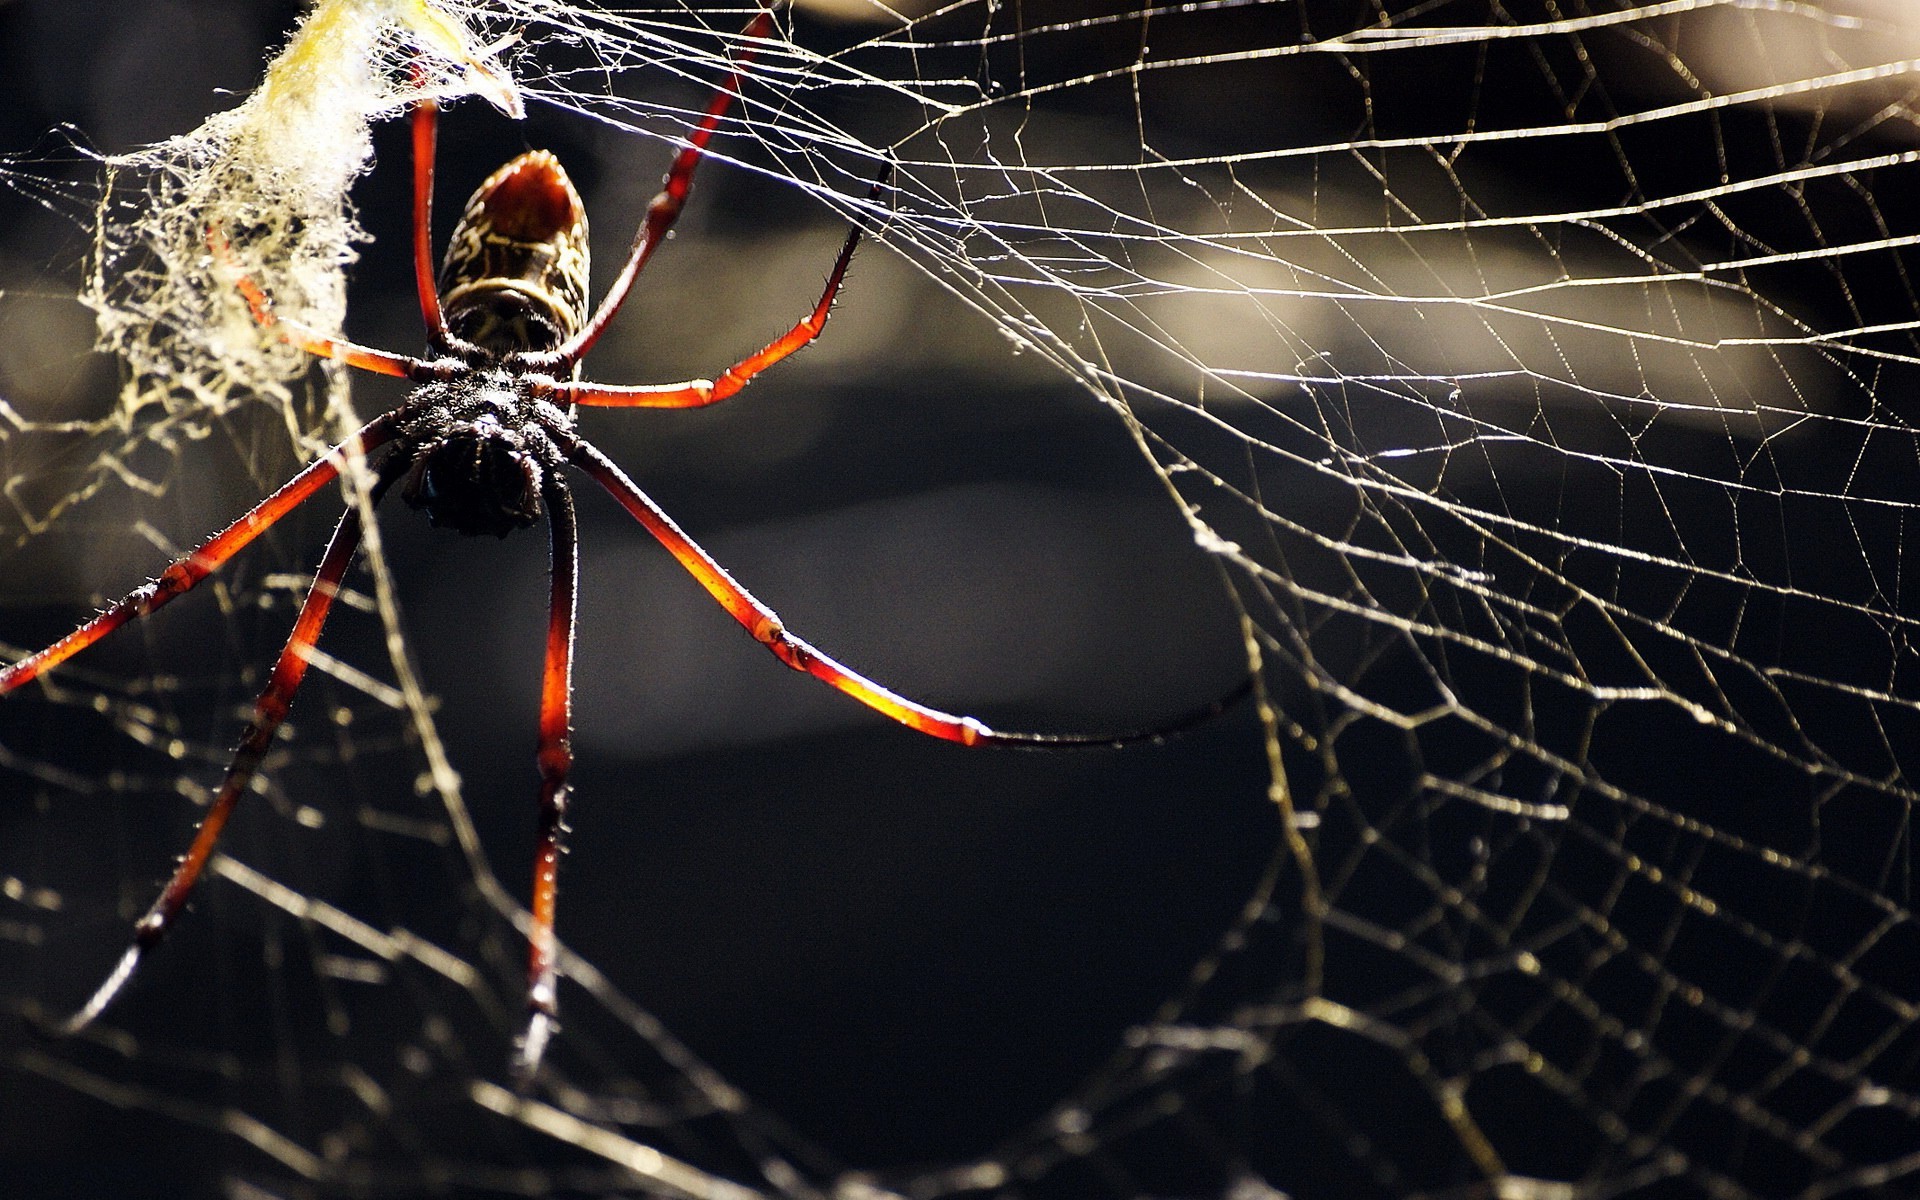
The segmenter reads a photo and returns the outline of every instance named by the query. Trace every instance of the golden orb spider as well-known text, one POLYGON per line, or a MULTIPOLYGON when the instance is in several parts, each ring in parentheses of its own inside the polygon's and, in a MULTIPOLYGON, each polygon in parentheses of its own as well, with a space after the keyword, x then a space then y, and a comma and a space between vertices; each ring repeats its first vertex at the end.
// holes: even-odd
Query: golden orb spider
MULTIPOLYGON (((773 24, 765 8, 746 25, 733 69, 674 159, 608 294, 589 311, 586 218, 582 202, 557 160, 544 150, 521 154, 482 183, 464 209, 436 279, 431 264, 430 216, 438 110, 433 100, 417 101, 410 114, 413 156, 412 245, 416 286, 431 357, 415 358, 326 337, 275 316, 270 298, 244 275, 235 281, 257 321, 296 347, 367 371, 404 378, 417 386, 398 407, 371 420, 156 578, 50 645, 0 670, 0 696, 19 688, 117 629, 189 591, 272 525, 339 476, 349 457, 382 450, 372 465, 372 503, 398 481, 405 502, 463 534, 506 534, 547 516, 551 542, 550 599, 536 748, 541 780, 529 943, 526 1026, 518 1041, 515 1074, 530 1077, 556 1027, 555 904, 569 777, 578 538, 572 498, 560 468, 574 466, 609 492, 729 614, 790 668, 811 675, 908 728, 963 745, 1046 747, 1116 745, 1156 738, 1217 714, 1246 688, 1157 728, 1122 734, 1042 734, 1004 731, 912 701, 838 663, 797 636, 674 523, 623 471, 575 431, 574 406, 689 408, 719 402, 820 335, 864 228, 854 222, 814 308, 785 334, 711 379, 638 387, 577 381, 577 365, 605 332, 637 277, 682 210, 703 151, 740 90, 741 69, 773 24)), ((109 976, 56 1031, 67 1035, 86 1028, 111 1004, 182 913, 241 794, 248 788, 291 704, 362 534, 358 508, 348 505, 330 539, 290 634, 196 835, 109 976)), ((215 257, 232 256, 223 230, 206 233, 215 257)), ((869 199, 883 195, 891 170, 875 181, 869 199)))

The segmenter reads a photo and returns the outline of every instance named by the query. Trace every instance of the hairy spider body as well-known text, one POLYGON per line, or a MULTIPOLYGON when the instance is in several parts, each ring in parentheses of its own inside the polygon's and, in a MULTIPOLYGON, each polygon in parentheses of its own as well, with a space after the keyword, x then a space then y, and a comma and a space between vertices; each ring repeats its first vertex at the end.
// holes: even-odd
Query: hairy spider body
MULTIPOLYGON (((358 453, 373 462, 371 499, 376 505, 393 484, 434 523, 467 534, 503 535, 547 517, 551 545, 550 600, 536 754, 540 777, 538 836, 530 910, 527 1011, 515 1069, 525 1079, 537 1068, 558 1012, 554 920, 571 762, 572 666, 579 547, 572 498, 561 469, 572 466, 600 485, 737 621, 786 665, 921 733, 965 745, 1065 746, 1114 745, 1157 737, 1215 715, 1247 688, 1151 730, 1115 735, 1015 733, 910 700, 838 663, 787 629, 776 613, 741 586, 610 460, 575 431, 574 406, 685 408, 721 401, 820 334, 863 229, 854 222, 814 308, 785 334, 711 379, 652 386, 615 386, 579 381, 578 363, 597 341, 679 213, 706 146, 739 90, 741 64, 772 27, 764 8, 743 31, 735 69, 687 137, 649 208, 619 277, 596 310, 587 306, 587 225, 580 199, 553 156, 536 150, 505 165, 477 189, 447 250, 437 285, 431 267, 430 213, 437 106, 424 100, 413 109, 415 281, 432 358, 414 358, 323 336, 275 316, 270 299, 244 274, 232 280, 261 326, 316 355, 417 384, 401 406, 370 421, 159 576, 51 645, 0 669, 0 695, 19 688, 125 624, 186 593, 273 524, 339 476, 358 453)), ((179 916, 292 703, 321 630, 361 540, 360 508, 347 505, 222 782, 187 849, 114 971, 59 1029, 70 1033, 86 1027, 112 1002, 179 916)), ((223 229, 207 231, 215 257, 232 259, 223 229)), ((876 202, 890 177, 883 171, 868 197, 876 202)))
POLYGON ((542 425, 573 430, 573 411, 539 398, 535 391, 553 380, 518 367, 515 356, 531 351, 551 351, 580 330, 589 316, 587 288, 590 262, 585 208, 560 163, 549 152, 532 150, 500 168, 474 191, 450 240, 436 284, 448 332, 467 349, 465 369, 450 379, 423 382, 408 400, 393 454, 411 460, 401 497, 437 525, 468 535, 491 534, 501 538, 540 519, 540 495, 565 458, 542 425))
POLYGON ((499 537, 534 524, 541 516, 540 493, 565 459, 543 426, 572 429, 572 414, 534 396, 511 372, 496 367, 477 370, 472 376, 451 382, 422 384, 408 401, 392 455, 412 462, 402 484, 402 497, 410 506, 425 512, 432 524, 468 535, 491 534, 499 537))

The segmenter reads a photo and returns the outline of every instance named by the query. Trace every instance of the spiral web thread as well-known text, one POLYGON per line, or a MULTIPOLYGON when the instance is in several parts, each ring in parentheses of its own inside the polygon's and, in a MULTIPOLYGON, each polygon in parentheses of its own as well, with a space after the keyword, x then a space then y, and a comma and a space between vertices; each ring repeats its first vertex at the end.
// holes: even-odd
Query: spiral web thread
MULTIPOLYGON (((324 663, 342 695, 331 747, 283 762, 268 798, 296 826, 330 771, 382 754, 420 778, 418 815, 384 819, 451 878, 460 911, 386 928, 232 857, 216 873, 260 910, 295 916, 311 974, 370 980, 369 997, 283 1017, 287 1027, 386 1006, 417 1026, 378 1053, 351 1039, 291 1035, 290 1069, 324 1098, 299 1113, 221 1077, 261 1070, 242 1050, 190 1052, 136 1038, 8 1048, 9 1068, 236 1146, 232 1177, 271 1195, 392 1188, 425 1172, 452 1190, 683 1195, 1814 1196, 1920 1194, 1920 935, 1913 913, 1910 762, 1920 738, 1906 552, 1920 453, 1907 413, 1916 371, 1920 21, 1897 0, 1539 4, 1286 2, 1095 9, 960 2, 906 15, 859 7, 764 50, 714 157, 851 214, 883 156, 898 164, 866 258, 898 257, 1005 337, 997 351, 1044 363, 1109 407, 1226 580, 1255 667, 1271 772, 1268 865, 1165 1003, 1124 1030, 1104 1063, 995 1145, 933 1166, 840 1161, 706 1064, 585 959, 565 967, 586 1034, 556 1082, 517 1096, 481 1048, 513 1024, 516 905, 487 868, 376 566, 364 607, 387 615, 388 663, 324 663)), ((643 149, 669 143, 719 75, 743 12, 618 12, 507 0, 455 7, 480 50, 498 46, 526 103, 643 149)), ((134 361, 130 377, 167 384, 169 418, 58 424, 7 406, 8 543, 31 556, 103 490, 167 490, 227 407, 262 403, 311 437, 293 362, 269 382, 134 361), (25 449, 61 437, 58 474, 25 449)), ((108 778, 9 746, 3 768, 45 809, 67 795, 203 789, 226 732, 167 728, 178 698, 82 673, 32 701, 46 721, 94 711, 123 752, 171 744, 180 774, 108 778)), ((70 849, 44 829, 1 861, 0 930, 36 955, 64 902, 46 863, 70 849)), ((204 312, 133 310, 97 279, 91 305, 166 351, 212 326, 204 312)), ((140 235, 133 207, 101 207, 104 256, 140 235)), ((317 258, 332 272, 358 233, 339 208, 317 258)), ((390 70, 373 118, 405 102, 390 70)))

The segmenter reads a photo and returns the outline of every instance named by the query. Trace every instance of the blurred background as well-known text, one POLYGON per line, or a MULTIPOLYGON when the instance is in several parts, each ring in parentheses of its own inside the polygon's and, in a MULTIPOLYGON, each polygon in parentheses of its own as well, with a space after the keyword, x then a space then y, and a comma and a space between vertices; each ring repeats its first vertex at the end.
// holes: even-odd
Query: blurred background
MULTIPOLYGON (((339 507, 322 495, 200 589, 0 707, 0 1172, 8 1195, 851 1195, 1463 1197, 1913 1195, 1920 1117, 1920 947, 1912 911, 1913 642, 1906 550, 1914 487, 1915 20, 1903 5, 1368 4, 1299 0, 1166 7, 1065 1, 889 12, 857 5, 784 12, 681 222, 587 369, 609 383, 711 375, 804 312, 883 157, 898 171, 823 339, 728 403, 695 413, 589 412, 581 428, 799 633, 911 697, 1016 729, 1135 729, 1209 701, 1247 675, 1249 629, 1278 715, 1264 726, 1250 704, 1162 746, 1067 755, 961 752, 893 727, 770 661, 613 505, 584 487, 574 826, 561 889, 565 1030, 530 1097, 573 1122, 535 1128, 496 1091, 520 1017, 523 948, 509 900, 527 889, 546 549, 539 536, 461 540, 389 506, 375 569, 358 571, 275 758, 188 919, 98 1031, 65 1044, 35 1040, 29 1018, 78 1003, 118 955, 214 785, 339 507), (673 1185, 610 1163, 640 1145, 708 1173, 673 1185)), ((24 653, 137 584, 290 475, 336 427, 337 377, 161 397, 93 345, 86 286, 111 316, 141 260, 91 232, 144 211, 144 169, 96 160, 183 133, 252 90, 300 5, 1 3, 0 644, 24 653)), ((443 120, 436 221, 444 234, 469 187, 522 148, 554 149, 586 195, 603 289, 685 125, 719 80, 741 11, 472 5, 529 97, 523 124, 468 99, 443 120)), ((347 333, 407 351, 421 338, 407 257, 406 130, 387 119, 351 199, 367 234, 348 273, 347 333)), ((390 380, 350 382, 362 417, 399 402, 390 380)), ((187 317, 159 315, 162 344, 198 336, 187 317)))

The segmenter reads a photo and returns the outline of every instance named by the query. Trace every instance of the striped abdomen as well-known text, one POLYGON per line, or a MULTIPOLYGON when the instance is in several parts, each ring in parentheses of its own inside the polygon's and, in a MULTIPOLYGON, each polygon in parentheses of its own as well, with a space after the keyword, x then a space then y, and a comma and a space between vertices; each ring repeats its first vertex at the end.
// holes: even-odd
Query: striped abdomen
POLYGON ((587 318, 589 251, 584 205, 558 161, 547 151, 532 151, 513 159, 482 183, 470 199, 448 246, 439 279, 442 307, 451 333, 496 353, 552 349, 578 331, 587 318))

